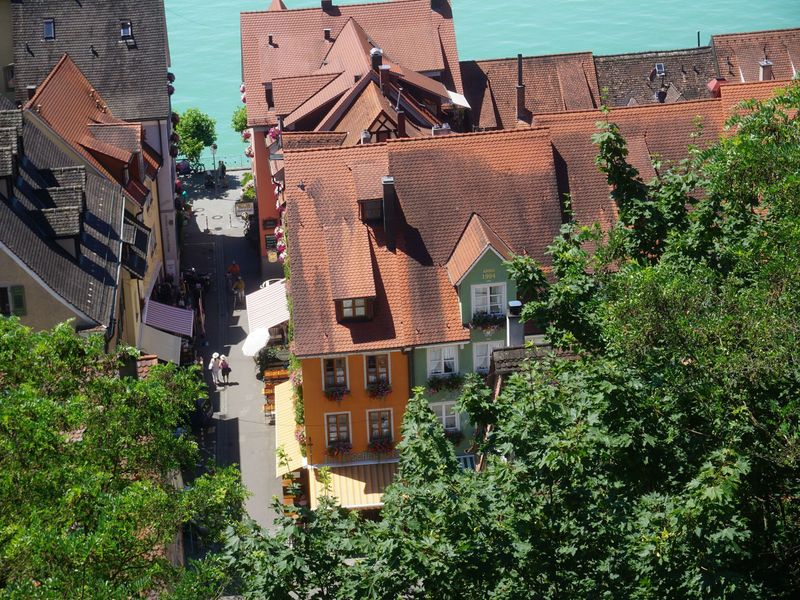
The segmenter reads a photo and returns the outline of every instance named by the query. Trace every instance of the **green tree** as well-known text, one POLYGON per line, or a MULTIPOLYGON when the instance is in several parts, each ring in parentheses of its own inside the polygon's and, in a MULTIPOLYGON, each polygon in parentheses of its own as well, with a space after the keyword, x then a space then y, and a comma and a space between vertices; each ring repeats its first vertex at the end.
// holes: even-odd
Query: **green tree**
MULTIPOLYGON (((118 376, 122 360, 132 355, 128 348, 105 354, 103 337, 80 338, 67 323, 40 334, 22 326, 17 319, 0 318, 0 512, 0 596, 11 598, 125 598, 166 591, 208 571, 202 563, 192 572, 173 566, 170 557, 178 549, 173 545, 184 528, 191 524, 209 545, 219 542, 226 527, 240 518, 245 492, 234 469, 199 477, 184 487, 179 483, 182 468, 193 468, 198 458, 197 444, 179 429, 203 390, 194 373, 169 366, 154 366, 146 380, 118 376)), ((207 588, 194 597, 208 598, 207 588)))
POLYGON ((189 108, 181 115, 176 130, 180 137, 179 151, 194 165, 198 163, 204 148, 209 147, 216 142, 217 137, 215 120, 196 108, 189 108))
POLYGON ((533 260, 516 257, 510 266, 528 303, 525 314, 546 324, 556 352, 521 365, 496 400, 476 377, 468 377, 460 405, 484 431, 485 468, 479 473, 462 471, 420 389, 409 402, 403 424, 399 474, 385 494, 381 523, 356 522, 325 499, 322 512, 281 521, 277 535, 255 530, 236 538, 236 560, 229 559, 233 576, 251 598, 308 596, 314 584, 339 598, 496 598, 618 598, 651 599, 795 598, 800 590, 800 265, 800 86, 794 85, 775 99, 746 105, 725 139, 643 183, 627 161, 625 143, 612 123, 601 126, 598 163, 607 174, 620 212, 620 224, 608 232, 568 224, 550 248, 554 278, 549 282, 533 260), (284 569, 273 594, 273 552, 306 573, 310 563, 320 567, 315 580, 294 581, 284 569), (321 540, 301 523, 319 518, 336 524, 315 529, 321 540), (281 554, 297 535, 302 537, 302 554, 281 554))
POLYGON ((246 106, 241 106, 235 110, 232 116, 231 122, 231 126, 233 130, 240 134, 244 132, 247 128, 247 113, 246 106))

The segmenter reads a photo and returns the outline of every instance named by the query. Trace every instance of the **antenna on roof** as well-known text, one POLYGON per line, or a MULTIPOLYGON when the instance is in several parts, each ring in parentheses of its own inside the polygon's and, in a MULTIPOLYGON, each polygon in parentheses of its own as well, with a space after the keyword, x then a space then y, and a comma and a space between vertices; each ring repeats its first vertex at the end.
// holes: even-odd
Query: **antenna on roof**
POLYGON ((395 111, 398 111, 400 107, 400 103, 401 97, 403 91, 403 87, 399 85, 398 90, 397 100, 396 102, 395 111))

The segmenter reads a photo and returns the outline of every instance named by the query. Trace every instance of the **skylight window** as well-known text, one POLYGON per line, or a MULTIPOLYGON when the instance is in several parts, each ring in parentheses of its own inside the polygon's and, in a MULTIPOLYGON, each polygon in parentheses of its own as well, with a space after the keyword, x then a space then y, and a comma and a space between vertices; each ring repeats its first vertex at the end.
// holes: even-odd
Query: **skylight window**
POLYGON ((54 19, 49 18, 44 20, 43 25, 43 40, 55 40, 55 28, 54 19))
POLYGON ((132 25, 130 20, 122 20, 120 23, 120 36, 122 40, 128 40, 133 38, 132 29, 132 25))

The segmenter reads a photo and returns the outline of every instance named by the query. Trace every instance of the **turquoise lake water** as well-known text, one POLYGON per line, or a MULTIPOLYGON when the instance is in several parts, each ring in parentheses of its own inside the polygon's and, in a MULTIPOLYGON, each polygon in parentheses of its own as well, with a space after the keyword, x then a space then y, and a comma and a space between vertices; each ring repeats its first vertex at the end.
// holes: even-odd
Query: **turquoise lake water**
MULTIPOLYGON (((800 0, 458 0, 453 3, 460 59, 509 57, 521 53, 531 55, 591 50, 598 55, 646 50, 686 48, 697 45, 697 31, 701 32, 701 43, 707 44, 711 34, 779 28, 800 27, 800 0)), ((244 145, 230 127, 231 114, 240 104, 239 86, 241 81, 239 13, 243 11, 266 10, 270 0, 165 0, 173 72, 177 78, 173 106, 178 112, 194 105, 216 119, 219 149, 216 157, 231 166, 245 164, 244 145)), ((319 0, 283 0, 289 8, 319 6, 319 0)), ((336 4, 354 3, 336 0, 336 4)))

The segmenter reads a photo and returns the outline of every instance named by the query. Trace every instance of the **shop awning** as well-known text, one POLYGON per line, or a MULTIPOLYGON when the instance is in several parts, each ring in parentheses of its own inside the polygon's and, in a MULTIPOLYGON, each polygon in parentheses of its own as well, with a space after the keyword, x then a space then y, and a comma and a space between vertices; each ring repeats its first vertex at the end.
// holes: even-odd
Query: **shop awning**
POLYGON ((249 332, 262 327, 269 329, 288 321, 290 317, 286 296, 285 280, 281 279, 266 285, 257 291, 246 296, 246 305, 248 318, 249 332))
POLYGON ((141 349, 151 354, 157 355, 159 359, 180 365, 181 349, 181 338, 176 336, 145 325, 143 328, 140 343, 141 349))
MULTIPOLYGON (((341 507, 352 509, 366 509, 379 508, 383 506, 383 493, 388 485, 393 481, 397 468, 398 462, 394 461, 374 464, 330 467, 331 479, 331 489, 330 496, 337 498, 341 507)), ((319 504, 318 497, 326 493, 324 487, 318 479, 318 468, 312 468, 309 477, 311 508, 316 508, 319 504)))
POLYGON ((155 328, 172 333, 184 336, 192 336, 194 320, 194 314, 192 310, 185 309, 164 304, 151 300, 146 303, 144 320, 147 325, 155 328))
POLYGON ((277 475, 282 476, 305 465, 301 452, 300 445, 295 436, 296 426, 294 414, 293 393, 291 382, 287 381, 275 386, 276 444, 276 448, 282 448, 288 457, 288 469, 286 464, 281 464, 276 456, 276 463, 277 475))

